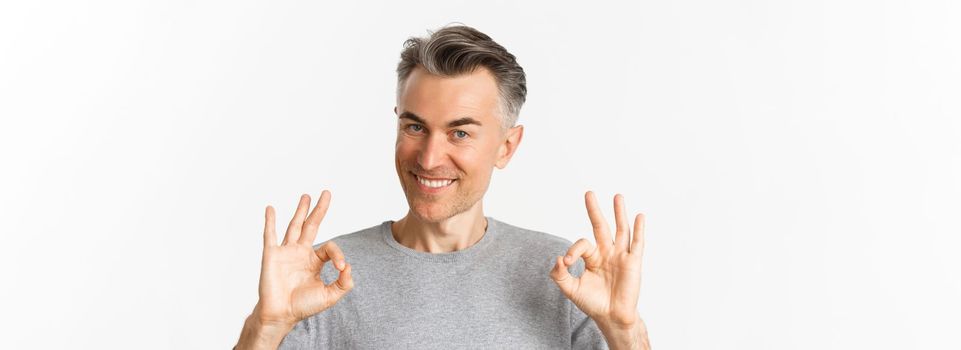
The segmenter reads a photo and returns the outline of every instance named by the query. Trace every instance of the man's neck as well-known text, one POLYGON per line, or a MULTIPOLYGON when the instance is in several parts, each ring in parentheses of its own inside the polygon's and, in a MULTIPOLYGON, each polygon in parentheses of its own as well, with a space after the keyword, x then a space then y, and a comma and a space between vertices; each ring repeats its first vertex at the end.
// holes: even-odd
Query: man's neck
POLYGON ((481 239, 487 230, 487 222, 482 209, 481 201, 478 201, 474 206, 466 211, 439 222, 426 222, 412 212, 408 212, 406 216, 391 225, 392 233, 395 240, 402 245, 415 250, 430 253, 443 253, 457 251, 470 247, 481 239))

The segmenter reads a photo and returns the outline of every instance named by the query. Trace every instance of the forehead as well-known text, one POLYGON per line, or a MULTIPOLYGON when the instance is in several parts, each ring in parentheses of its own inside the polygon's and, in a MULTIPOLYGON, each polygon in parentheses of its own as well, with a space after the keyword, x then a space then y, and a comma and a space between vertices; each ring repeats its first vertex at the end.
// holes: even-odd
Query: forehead
POLYGON ((418 65, 411 73, 400 90, 398 98, 398 113, 408 111, 414 113, 428 121, 446 121, 469 116, 479 120, 484 124, 496 125, 497 121, 498 92, 496 80, 489 70, 483 67, 479 67, 470 73, 452 77, 447 77, 431 74, 418 65))

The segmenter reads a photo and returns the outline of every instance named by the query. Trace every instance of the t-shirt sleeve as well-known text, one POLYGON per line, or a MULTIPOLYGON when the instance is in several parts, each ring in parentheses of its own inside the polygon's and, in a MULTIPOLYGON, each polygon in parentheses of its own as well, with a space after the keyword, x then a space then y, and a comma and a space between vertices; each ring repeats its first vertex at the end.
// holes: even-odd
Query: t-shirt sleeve
MULTIPOLYGON (((571 341, 572 349, 580 350, 583 349, 608 349, 607 343, 595 322, 585 314, 572 302, 568 301, 570 309, 570 323, 572 332, 571 337, 571 341)), ((584 269, 582 259, 572 267, 571 273, 575 276, 580 276, 584 269)))

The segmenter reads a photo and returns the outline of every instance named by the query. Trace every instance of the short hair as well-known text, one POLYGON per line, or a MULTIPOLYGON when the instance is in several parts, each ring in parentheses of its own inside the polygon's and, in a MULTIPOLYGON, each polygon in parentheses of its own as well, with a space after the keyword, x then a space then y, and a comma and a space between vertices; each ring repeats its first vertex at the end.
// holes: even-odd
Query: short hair
POLYGON ((428 31, 429 37, 411 37, 405 41, 397 69, 398 78, 397 97, 401 94, 404 84, 415 67, 419 65, 431 74, 452 77, 473 72, 479 65, 487 68, 495 77, 499 92, 499 106, 503 127, 510 128, 516 124, 520 110, 526 98, 526 77, 523 69, 517 62, 515 56, 485 34, 471 27, 461 24, 450 26, 446 26, 434 32, 428 31))

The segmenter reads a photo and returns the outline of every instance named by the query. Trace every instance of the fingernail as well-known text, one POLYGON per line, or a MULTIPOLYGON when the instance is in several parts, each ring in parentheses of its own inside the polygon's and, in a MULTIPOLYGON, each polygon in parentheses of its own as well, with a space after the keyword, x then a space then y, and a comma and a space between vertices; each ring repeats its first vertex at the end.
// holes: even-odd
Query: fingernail
POLYGON ((337 266, 339 270, 343 270, 345 266, 345 262, 342 260, 337 260, 337 266))
POLYGON ((573 258, 572 256, 568 255, 567 257, 566 255, 564 259, 565 263, 570 264, 573 258))

